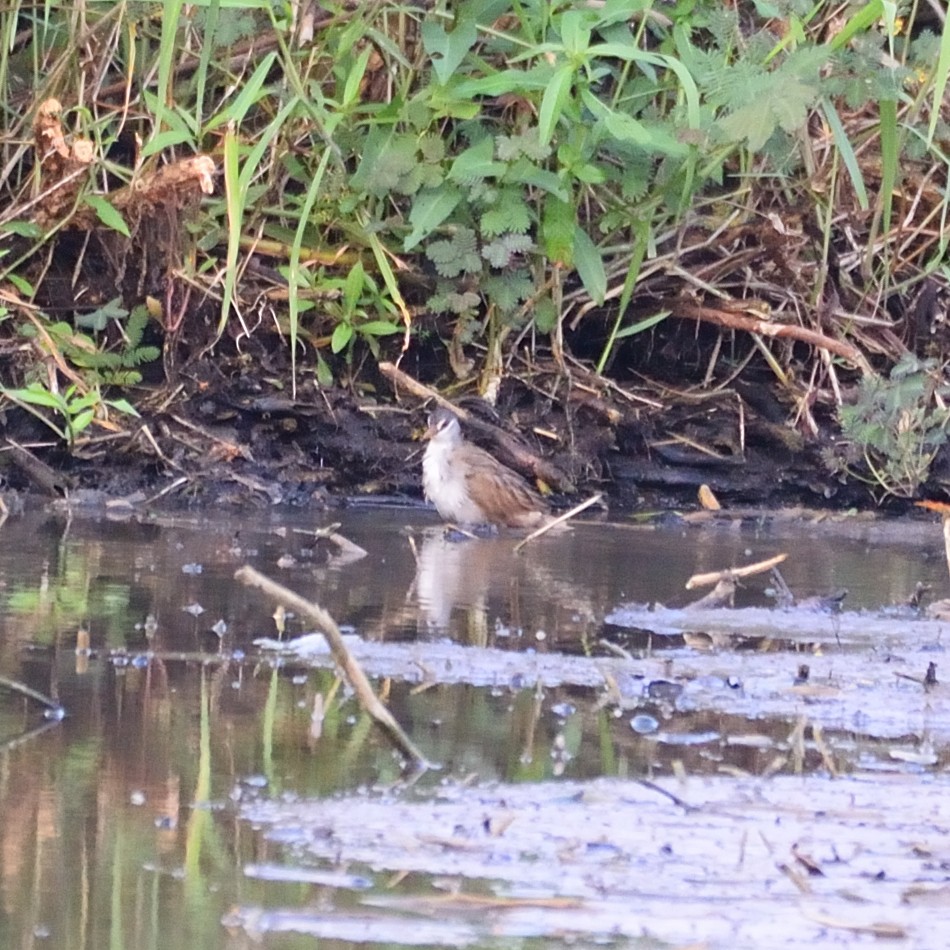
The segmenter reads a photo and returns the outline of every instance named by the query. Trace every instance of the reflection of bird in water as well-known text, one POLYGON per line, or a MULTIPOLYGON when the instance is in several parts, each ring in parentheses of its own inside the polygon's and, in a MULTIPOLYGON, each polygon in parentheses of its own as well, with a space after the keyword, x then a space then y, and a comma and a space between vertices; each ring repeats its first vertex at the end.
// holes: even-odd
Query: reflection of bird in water
POLYGON ((454 542, 440 530, 426 532, 416 552, 416 575, 406 603, 416 605, 420 632, 444 636, 472 645, 494 645, 497 632, 504 631, 510 636, 527 635, 536 648, 538 630, 547 632, 547 647, 554 647, 561 637, 573 643, 599 625, 595 618, 604 614, 602 606, 595 610, 588 590, 572 586, 561 571, 571 560, 569 552, 559 545, 530 548, 517 555, 510 538, 494 537, 454 542))
POLYGON ((423 458, 423 485, 427 498, 432 501, 443 519, 468 525, 489 524, 520 528, 539 527, 549 516, 544 502, 528 485, 522 477, 496 460, 492 455, 464 439, 458 418, 449 410, 440 407, 430 415, 426 436, 430 441, 423 458))
POLYGON ((483 539, 473 543, 450 541, 440 530, 426 535, 418 552, 414 591, 420 611, 420 618, 430 633, 448 634, 453 611, 457 608, 468 612, 468 632, 475 634, 470 643, 483 645, 487 638, 487 599, 493 576, 506 556, 513 557, 510 542, 504 544, 495 539, 483 539))

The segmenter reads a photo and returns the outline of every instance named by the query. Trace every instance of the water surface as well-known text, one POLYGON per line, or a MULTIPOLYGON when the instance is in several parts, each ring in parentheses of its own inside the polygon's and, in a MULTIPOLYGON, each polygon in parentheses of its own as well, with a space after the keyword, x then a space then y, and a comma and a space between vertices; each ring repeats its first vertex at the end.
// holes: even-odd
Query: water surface
MULTIPOLYGON (((248 923, 247 908, 322 907, 342 928, 319 931, 349 947, 365 881, 385 888, 371 867, 314 858, 285 827, 262 835, 247 818, 249 803, 371 796, 398 783, 401 763, 326 663, 262 653, 253 643, 260 638, 292 639, 310 629, 297 617, 274 620, 274 605, 232 579, 246 562, 327 608, 341 626, 381 649, 412 645, 405 671, 378 654, 375 683, 415 742, 441 767, 404 794, 418 796, 461 783, 586 781, 599 776, 746 775, 799 774, 827 783, 829 763, 852 774, 934 775, 947 754, 941 702, 892 671, 917 672, 928 655, 942 672, 940 628, 914 641, 914 620, 899 616, 880 634, 869 625, 884 609, 905 602, 920 581, 942 597, 950 588, 939 526, 928 519, 900 525, 854 519, 837 525, 756 518, 702 525, 589 522, 516 553, 511 537, 450 542, 428 512, 359 508, 341 513, 90 518, 51 512, 7 519, 0 530, 0 673, 50 696, 66 710, 62 722, 44 721, 42 707, 16 693, 0 692, 0 740, 6 742, 0 784, 0 946, 97 947, 246 947, 256 926, 265 947, 313 947, 307 928, 248 923), (696 595, 683 587, 690 575, 745 564, 785 551, 784 578, 801 597, 848 588, 846 606, 870 619, 838 626, 827 614, 804 615, 780 635, 728 636, 702 629, 658 633, 624 624, 629 605, 684 605, 696 595), (452 651, 457 645, 602 662, 616 689, 585 685, 584 675, 552 687, 525 673, 502 674, 478 687, 452 651), (861 727, 862 684, 885 681, 903 718, 861 727), (303 861, 356 877, 276 880, 272 871, 297 852, 303 861), (785 696, 802 662, 841 695, 785 696), (368 553, 356 561, 306 533, 331 523, 368 553), (809 703, 830 732, 819 742, 798 724, 809 703), (88 631, 91 652, 76 652, 78 631, 88 631), (603 647, 605 638, 630 653, 627 662, 603 647)), ((386 917, 365 929, 365 938, 405 946, 410 936, 386 917)), ((432 943, 493 944, 477 929, 431 933, 432 943)), ((738 604, 768 605, 765 577, 745 581, 738 604)), ((423 876, 411 885, 423 891, 434 884, 423 876)))

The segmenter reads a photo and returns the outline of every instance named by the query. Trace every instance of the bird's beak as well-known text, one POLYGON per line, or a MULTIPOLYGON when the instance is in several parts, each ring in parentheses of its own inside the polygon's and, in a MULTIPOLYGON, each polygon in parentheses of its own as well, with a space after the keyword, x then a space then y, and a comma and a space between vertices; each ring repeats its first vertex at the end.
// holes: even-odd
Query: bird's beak
POLYGON ((429 424, 426 429, 422 439, 426 440, 430 440, 434 438, 439 431, 437 427, 433 424, 429 424))

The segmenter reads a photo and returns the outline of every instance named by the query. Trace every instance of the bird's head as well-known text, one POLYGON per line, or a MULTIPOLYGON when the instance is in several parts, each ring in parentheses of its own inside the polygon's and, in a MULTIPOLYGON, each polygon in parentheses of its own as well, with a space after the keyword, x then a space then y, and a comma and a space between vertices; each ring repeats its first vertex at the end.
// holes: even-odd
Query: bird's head
POLYGON ((431 413, 428 418, 428 426, 424 437, 429 440, 454 441, 461 439, 461 430, 459 421, 456 415, 448 409, 438 408, 431 413))

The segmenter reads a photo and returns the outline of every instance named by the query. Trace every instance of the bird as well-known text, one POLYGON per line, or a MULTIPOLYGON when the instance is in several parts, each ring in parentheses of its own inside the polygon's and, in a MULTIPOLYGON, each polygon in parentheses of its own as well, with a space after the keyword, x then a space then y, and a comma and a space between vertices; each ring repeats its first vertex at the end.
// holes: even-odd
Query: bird
POLYGON ((498 461, 489 453, 464 439, 458 417, 448 409, 438 408, 429 415, 426 437, 429 441, 423 457, 423 486, 426 497, 433 503, 443 519, 463 525, 489 525, 516 528, 535 528, 545 524, 550 518, 547 505, 521 476, 498 461))

